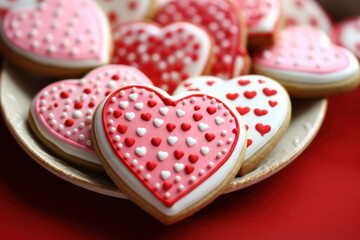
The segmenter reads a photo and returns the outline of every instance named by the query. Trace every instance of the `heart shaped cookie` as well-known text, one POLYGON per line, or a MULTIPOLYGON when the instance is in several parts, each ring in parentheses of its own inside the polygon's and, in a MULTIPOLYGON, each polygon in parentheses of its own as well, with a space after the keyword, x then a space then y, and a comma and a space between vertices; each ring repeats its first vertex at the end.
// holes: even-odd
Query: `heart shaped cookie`
POLYGON ((106 0, 95 0, 102 8, 106 13, 111 24, 114 26, 117 24, 122 23, 127 21, 142 20, 151 16, 156 7, 156 0, 110 0, 112 1, 106 0))
POLYGON ((160 89, 148 86, 129 85, 115 91, 105 100, 100 104, 93 120, 93 137, 96 141, 95 147, 105 169, 109 175, 118 186, 130 199, 159 220, 166 224, 174 223, 192 214, 212 201, 221 193, 238 171, 245 153, 246 132, 245 127, 240 115, 230 106, 215 97, 202 93, 185 93, 176 97, 172 97, 160 89), (122 114, 116 117, 113 113, 116 109, 122 114), (136 107, 141 104, 141 108, 136 107))
POLYGON ((238 8, 232 2, 221 0, 183 0, 181 1, 171 1, 158 10, 154 17, 155 21, 163 25, 178 21, 189 21, 198 24, 207 29, 214 40, 215 45, 214 47, 215 57, 210 74, 222 78, 227 79, 248 73, 250 66, 250 59, 247 54, 246 45, 247 36, 245 22, 238 8))
POLYGON ((191 78, 179 85, 174 94, 179 94, 189 91, 200 91, 212 94, 228 101, 242 116, 247 128, 247 149, 244 161, 239 172, 240 175, 244 175, 251 171, 263 161, 277 144, 285 132, 289 124, 291 116, 291 104, 287 92, 281 85, 269 78, 263 76, 251 75, 239 77, 225 81, 215 77, 208 76, 191 78))
POLYGON ((206 32, 199 27, 193 24, 185 22, 178 22, 161 28, 155 24, 148 22, 138 22, 131 22, 123 24, 114 29, 115 49, 112 62, 134 66, 146 74, 153 82, 155 86, 160 87, 171 94, 178 84, 189 77, 198 76, 208 72, 212 57, 212 43, 210 38, 206 32))
MULTIPOLYGON (((55 82, 47 86, 39 92, 32 102, 29 117, 29 123, 35 133, 43 143, 58 154, 67 159, 82 166, 97 170, 102 169, 93 147, 91 136, 90 127, 93 113, 101 100, 112 91, 121 86, 134 83, 152 85, 151 81, 143 74, 136 69, 128 66, 116 65, 109 65, 94 70, 88 74, 81 80, 68 80, 55 82)), ((115 116, 118 111, 114 111, 115 116)))
POLYGON ((359 75, 359 64, 354 55, 345 49, 332 44, 326 34, 319 30, 314 28, 300 27, 288 27, 281 34, 279 42, 275 45, 255 53, 253 59, 255 72, 264 75, 271 77, 279 81, 288 91, 290 95, 302 97, 322 97, 334 94, 337 94, 352 90, 358 86, 360 80, 359 75))
POLYGON ((86 0, 64 0, 60 1, 44 0, 42 1, 31 1, 25 2, 21 1, 13 7, 5 17, 0 28, 1 41, 0 47, 4 55, 12 61, 33 72, 64 77, 69 76, 83 74, 95 67, 108 63, 110 59, 112 47, 111 45, 110 28, 106 18, 102 11, 94 2, 86 0))
POLYGON ((283 13, 285 17, 285 22, 286 26, 306 26, 318 28, 327 33, 331 32, 332 25, 332 21, 329 16, 329 15, 322 7, 317 1, 311 0, 281 0, 283 8, 283 13))
POLYGON ((334 26, 333 31, 332 29, 331 37, 334 43, 340 46, 344 47, 354 53, 359 60, 360 62, 360 16, 356 17, 355 17, 347 19, 341 22, 334 26))
POLYGON ((282 16, 281 5, 280 0, 232 0, 236 5, 240 7, 245 17, 247 23, 249 38, 249 47, 254 48, 262 47, 268 45, 272 45, 276 41, 282 27, 282 16))

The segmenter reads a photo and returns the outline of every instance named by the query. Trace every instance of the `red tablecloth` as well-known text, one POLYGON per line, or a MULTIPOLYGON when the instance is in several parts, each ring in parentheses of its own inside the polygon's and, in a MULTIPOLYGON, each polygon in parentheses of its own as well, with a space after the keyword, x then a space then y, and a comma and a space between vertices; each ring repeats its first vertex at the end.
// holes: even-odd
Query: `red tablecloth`
POLYGON ((164 226, 129 201, 108 197, 85 190, 64 181, 49 173, 28 157, 12 137, 1 119, 0 125, 1 143, 0 179, 0 239, 127 239, 131 238, 184 239, 339 239, 360 239, 360 89, 351 93, 330 98, 328 112, 324 124, 317 137, 305 152, 281 172, 262 182, 246 189, 220 197, 207 207, 188 219, 172 226, 164 226))

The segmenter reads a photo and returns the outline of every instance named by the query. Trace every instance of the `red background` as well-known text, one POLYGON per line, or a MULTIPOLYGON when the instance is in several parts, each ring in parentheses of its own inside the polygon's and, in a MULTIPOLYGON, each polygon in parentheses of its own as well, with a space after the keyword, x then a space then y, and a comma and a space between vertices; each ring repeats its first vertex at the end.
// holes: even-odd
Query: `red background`
POLYGON ((2 152, 0 164, 0 239, 126 239, 130 238, 185 239, 309 239, 360 239, 360 142, 358 138, 360 131, 360 88, 348 94, 329 98, 329 109, 323 125, 318 135, 306 151, 291 164, 283 170, 265 181, 240 191, 223 196, 193 216, 177 224, 170 226, 164 226, 129 201, 108 197, 82 189, 60 179, 48 172, 26 155, 7 130, 2 119, 0 121, 1 147, 2 152))

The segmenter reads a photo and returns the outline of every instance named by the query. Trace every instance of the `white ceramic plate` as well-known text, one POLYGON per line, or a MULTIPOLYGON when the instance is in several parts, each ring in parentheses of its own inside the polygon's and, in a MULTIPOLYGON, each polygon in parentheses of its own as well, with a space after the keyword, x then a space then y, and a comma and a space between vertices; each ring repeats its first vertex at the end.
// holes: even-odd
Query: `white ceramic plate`
MULTIPOLYGON (((46 149, 34 136, 27 122, 29 108, 31 101, 38 91, 51 82, 51 80, 47 78, 34 75, 19 69, 9 63, 5 63, 2 70, 0 86, 1 108, 4 120, 15 138, 25 151, 37 162, 42 166, 57 176, 67 181, 86 189, 111 196, 122 198, 126 198, 105 174, 99 174, 73 166, 46 149)), ((292 100, 293 109, 292 120, 290 125, 283 138, 274 150, 262 164, 256 169, 247 175, 240 177, 236 177, 225 192, 226 193, 233 192, 254 184, 266 178, 279 171, 293 161, 311 142, 317 133, 322 124, 327 108, 327 99, 311 100, 299 100, 292 100)))

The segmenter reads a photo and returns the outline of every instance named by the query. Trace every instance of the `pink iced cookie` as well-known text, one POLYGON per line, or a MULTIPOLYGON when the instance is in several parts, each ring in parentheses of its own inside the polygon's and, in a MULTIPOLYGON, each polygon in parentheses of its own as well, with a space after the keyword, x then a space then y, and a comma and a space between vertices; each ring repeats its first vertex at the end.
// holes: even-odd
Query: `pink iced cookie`
POLYGON ((360 60, 360 16, 356 17, 355 17, 347 19, 341 22, 334 26, 331 36, 334 43, 338 45, 346 48, 356 55, 359 60, 360 60))
POLYGON ((246 40, 247 38, 245 22, 238 8, 232 2, 221 0, 184 0, 180 1, 171 1, 158 10, 155 16, 155 21, 163 25, 178 21, 189 21, 198 24, 207 29, 210 34, 213 38, 215 44, 214 48, 215 58, 210 74, 219 77, 226 79, 245 74, 249 71, 250 65, 250 60, 247 53, 246 46, 246 40))
POLYGON ((239 6, 243 13, 245 17, 247 23, 249 38, 249 43, 251 47, 261 47, 265 44, 273 44, 276 40, 277 36, 281 29, 282 17, 283 16, 282 11, 280 0, 232 0, 235 4, 239 6))
POLYGON ((111 53, 111 48, 110 29, 106 18, 103 13, 97 5, 91 1, 83 0, 59 0, 57 1, 47 0, 37 1, 20 2, 13 7, 9 13, 5 16, 0 29, 2 44, 1 48, 5 56, 22 66, 34 72, 37 72, 60 76, 65 75, 78 74, 86 72, 90 69, 108 63, 111 53))
POLYGON ((264 76, 252 75, 238 77, 230 80, 222 80, 218 78, 208 76, 191 78, 179 85, 174 94, 178 94, 189 91, 200 91, 215 95, 223 99, 225 99, 231 103, 242 116, 247 128, 247 149, 244 161, 241 167, 239 174, 243 175, 248 173, 261 163, 271 152, 285 132, 290 122, 291 108, 289 97, 285 89, 279 84, 273 80, 264 76))
MULTIPOLYGON (((67 159, 89 168, 96 169, 100 169, 100 163, 95 153, 91 139, 90 124, 91 126, 92 116, 99 102, 107 95, 117 88, 124 85, 136 83, 141 84, 152 84, 148 78, 138 70, 131 67, 119 65, 109 65, 94 70, 88 74, 81 80, 68 80, 56 82, 47 86, 39 92, 32 103, 29 118, 30 124, 36 133, 45 145, 67 159)), ((113 114, 116 115, 117 111, 114 110, 113 114)))
POLYGON ((308 27, 289 27, 283 31, 277 44, 254 54, 254 70, 258 73, 274 78, 282 83, 291 95, 303 97, 322 97, 334 94, 342 93, 356 88, 359 83, 359 63, 353 54, 343 48, 333 45, 327 35, 320 30, 308 27))
POLYGON ((317 1, 311 0, 282 0, 283 7, 283 11, 285 16, 285 20, 286 26, 310 26, 318 28, 326 32, 326 33, 330 33, 332 26, 332 21, 327 13, 321 6, 317 1))
POLYGON ((245 152, 246 132, 245 125, 235 109, 215 97, 202 93, 186 93, 173 97, 160 89, 154 87, 130 85, 119 89, 111 94, 98 108, 93 121, 93 134, 96 140, 96 149, 103 163, 105 169, 122 191, 134 202, 164 223, 170 224, 180 220, 192 214, 209 203, 221 193, 238 171, 245 152), (122 116, 115 116, 109 109, 120 111, 122 116))
POLYGON ((128 21, 142 20, 151 16, 153 11, 156 7, 157 0, 95 0, 102 8, 106 13, 111 24, 114 25, 128 21))
POLYGON ((212 57, 212 43, 208 34, 199 27, 193 24, 185 22, 178 22, 161 28, 157 25, 149 22, 138 21, 125 23, 120 25, 114 29, 115 49, 112 62, 122 64, 134 66, 142 71, 153 81, 154 85, 159 87, 171 93, 180 82, 190 77, 202 75, 208 72, 212 57))

